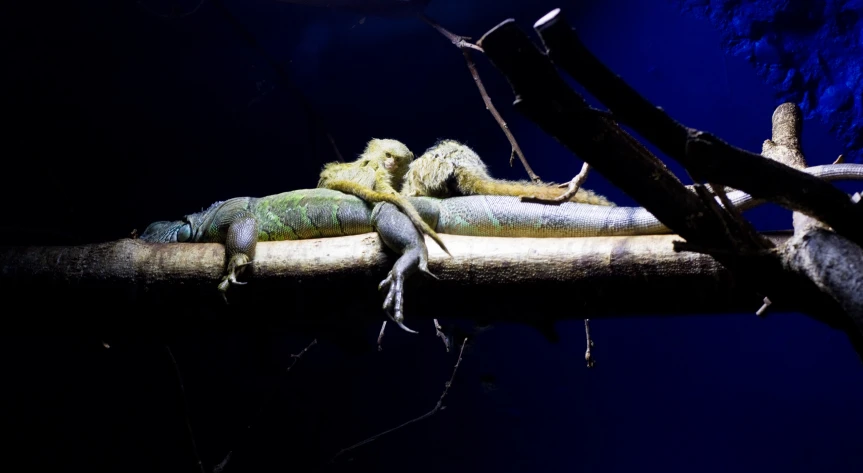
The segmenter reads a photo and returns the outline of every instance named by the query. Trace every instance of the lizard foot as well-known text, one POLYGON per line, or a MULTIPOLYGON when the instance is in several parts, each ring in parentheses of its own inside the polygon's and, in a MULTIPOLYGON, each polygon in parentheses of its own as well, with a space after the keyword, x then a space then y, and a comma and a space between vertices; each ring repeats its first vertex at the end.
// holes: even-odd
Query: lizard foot
POLYGON ((401 328, 407 332, 416 334, 418 332, 411 329, 404 325, 403 306, 403 297, 404 275, 399 272, 392 270, 387 276, 379 285, 378 290, 388 289, 387 295, 383 304, 383 308, 387 314, 387 316, 401 328))
POLYGON ((248 282, 238 281, 237 276, 244 268, 253 263, 246 254, 238 254, 233 256, 228 265, 227 274, 222 279, 218 286, 218 288, 226 304, 228 303, 226 293, 231 285, 244 285, 248 282))

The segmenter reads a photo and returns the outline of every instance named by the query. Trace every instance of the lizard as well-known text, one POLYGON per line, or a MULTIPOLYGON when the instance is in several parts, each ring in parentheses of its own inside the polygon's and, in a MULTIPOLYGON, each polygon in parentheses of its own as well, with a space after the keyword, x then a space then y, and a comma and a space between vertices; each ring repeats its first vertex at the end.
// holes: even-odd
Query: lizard
MULTIPOLYGON (((353 235, 376 231, 385 245, 401 255, 378 288, 388 290, 383 307, 388 317, 406 331, 416 333, 403 324, 403 288, 405 280, 417 271, 434 276, 428 269, 428 253, 423 236, 409 218, 388 202, 370 204, 355 196, 324 188, 291 191, 264 197, 241 197, 215 203, 205 210, 185 216, 182 220, 152 222, 139 237, 142 241, 157 243, 192 242, 216 242, 224 244, 226 249, 226 271, 218 286, 223 296, 231 284, 245 284, 236 278, 253 260, 257 241, 290 240, 353 235)), ((503 237, 581 237, 667 234, 672 232, 643 207, 608 206, 569 202, 554 205, 522 201, 516 196, 471 195, 446 198, 412 197, 407 198, 425 222, 438 233, 474 236, 503 237)), ((826 180, 863 179, 863 164, 836 164, 809 167, 803 171, 826 180)), ((740 190, 727 193, 731 204, 743 211, 760 203, 740 190)))

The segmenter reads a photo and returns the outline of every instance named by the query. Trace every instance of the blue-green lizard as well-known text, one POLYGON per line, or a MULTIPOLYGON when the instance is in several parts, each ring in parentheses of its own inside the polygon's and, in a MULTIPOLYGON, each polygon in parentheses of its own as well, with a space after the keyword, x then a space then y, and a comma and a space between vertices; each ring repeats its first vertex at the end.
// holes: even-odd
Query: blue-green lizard
MULTIPOLYGON (((371 205, 357 197, 328 189, 319 188, 292 191, 259 198, 241 197, 215 203, 205 210, 176 221, 161 221, 150 224, 139 238, 145 241, 162 243, 185 242, 219 242, 226 246, 226 272, 218 286, 223 295, 231 284, 244 284, 236 278, 253 260, 257 241, 290 240, 354 235, 376 231, 387 246, 401 255, 379 287, 388 291, 383 305, 387 315, 404 329, 402 308, 403 286, 405 279, 417 271, 432 275, 428 268, 428 253, 424 238, 412 221, 391 203, 383 202, 371 205)), ((438 233, 490 237, 576 237, 666 234, 671 232, 651 214, 641 207, 621 207, 568 202, 556 205, 522 202, 518 197, 476 195, 446 198, 412 197, 407 198, 426 223, 438 233)), ((807 167, 806 172, 828 180, 863 178, 863 165, 852 164, 807 167)), ((735 191, 728 194, 732 204, 744 210, 758 203, 744 192, 735 191)))

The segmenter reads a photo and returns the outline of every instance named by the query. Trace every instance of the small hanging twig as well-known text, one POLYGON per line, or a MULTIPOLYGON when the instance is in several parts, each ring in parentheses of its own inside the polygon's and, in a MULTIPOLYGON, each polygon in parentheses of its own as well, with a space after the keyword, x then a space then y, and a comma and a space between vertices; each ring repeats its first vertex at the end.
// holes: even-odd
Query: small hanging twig
MULTIPOLYGON (((443 331, 437 319, 433 319, 434 324, 437 337, 441 338, 441 339, 445 345, 446 351, 449 352, 451 347, 449 339, 443 331)), ((386 319, 382 324, 377 341, 377 347, 378 351, 382 351, 382 342, 384 335, 387 322, 386 319)))
POLYGON ((595 364, 595 359, 591 353, 591 348, 595 345, 590 335, 589 319, 584 320, 586 339, 586 346, 585 359, 588 368, 592 368, 595 364))
MULTIPOLYGON (((310 349, 318 343, 317 339, 315 338, 301 351, 296 354, 291 354, 292 362, 285 370, 285 374, 289 373, 291 370, 310 349)), ((234 450, 229 450, 224 459, 213 468, 213 473, 222 473, 230 460, 234 450)), ((247 435, 255 421, 258 419, 263 412, 269 399, 265 399, 261 404, 257 412, 252 421, 248 423, 244 433, 247 435)))
POLYGON ((382 342, 384 335, 387 322, 388 321, 384 320, 381 327, 379 335, 377 339, 377 345, 378 351, 382 351, 382 342))
POLYGON ((307 346, 300 352, 296 354, 292 354, 291 357, 293 360, 290 366, 286 367, 286 373, 291 371, 291 370, 305 353, 309 351, 313 346, 317 344, 317 339, 313 339, 308 346, 307 346))
POLYGON ((756 315, 760 317, 764 317, 767 310, 772 303, 770 299, 768 297, 764 297, 763 301, 763 305, 756 311, 756 315))
POLYGON ((512 166, 514 160, 514 156, 518 156, 529 177, 533 182, 538 183, 542 181, 533 171, 529 165, 520 147, 502 117, 494 106, 488 94, 480 77, 471 53, 472 50, 483 52, 482 48, 468 41, 469 37, 459 36, 449 31, 433 20, 423 14, 418 15, 425 22, 448 39, 452 44, 461 49, 469 70, 473 79, 479 90, 486 107, 495 119, 510 142, 512 149, 510 160, 510 166, 512 166))
POLYGON ((169 346, 165 344, 165 349, 170 359, 173 366, 179 387, 181 400, 182 400, 183 412, 186 427, 189 437, 193 455, 200 473, 205 473, 203 465, 198 452, 195 438, 188 413, 188 407, 185 392, 183 380, 178 364, 169 346))
POLYGON ((442 404, 453 382, 458 369, 463 357, 463 353, 467 340, 467 336, 463 341, 458 358, 454 366, 451 377, 445 384, 445 388, 434 408, 426 413, 395 427, 374 435, 360 442, 339 451, 332 459, 329 463, 334 463, 341 455, 372 442, 385 435, 391 433, 416 422, 423 420, 446 408, 447 407, 442 404))
POLYGON ((442 330, 442 328, 439 323, 437 319, 433 319, 436 332, 436 336, 440 338, 443 342, 445 346, 447 352, 449 352, 451 347, 450 346, 450 342, 447 336, 442 330))

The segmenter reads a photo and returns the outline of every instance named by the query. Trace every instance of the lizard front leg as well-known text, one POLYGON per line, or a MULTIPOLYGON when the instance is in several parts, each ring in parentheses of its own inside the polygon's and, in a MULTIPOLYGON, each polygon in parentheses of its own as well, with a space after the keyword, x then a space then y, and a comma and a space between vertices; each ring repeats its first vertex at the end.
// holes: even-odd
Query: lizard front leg
POLYGON ((244 270, 247 265, 251 264, 254 257, 258 234, 258 221, 250 211, 242 210, 231 216, 226 233, 225 241, 226 255, 226 272, 218 286, 223 298, 227 304, 226 293, 231 284, 247 284, 237 280, 237 276, 244 270))
POLYGON ((371 218, 373 225, 384 243, 391 249, 401 254, 385 279, 380 283, 379 288, 388 290, 383 306, 389 318, 405 330, 411 333, 418 333, 404 325, 403 304, 404 281, 417 270, 436 278, 428 269, 428 252, 423 236, 416 228, 409 217, 402 213, 395 205, 385 202, 376 204, 373 210, 371 218))

